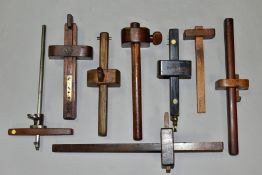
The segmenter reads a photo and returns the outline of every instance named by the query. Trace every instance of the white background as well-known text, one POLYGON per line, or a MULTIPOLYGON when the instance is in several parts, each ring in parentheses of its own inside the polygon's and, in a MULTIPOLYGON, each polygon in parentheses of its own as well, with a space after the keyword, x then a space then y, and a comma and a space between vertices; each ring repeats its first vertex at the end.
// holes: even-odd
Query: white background
POLYGON ((108 1, 104 0, 47 0, 43 1, 35 0, 0 0, 0 53, 1 57, 0 70, 0 175, 7 175, 44 175, 48 174, 59 175, 81 175, 85 174, 100 175, 118 175, 122 174, 133 175, 151 175, 166 174, 161 168, 160 154, 99 154, 51 153, 51 146, 55 143, 114 143, 133 142, 132 137, 131 69, 131 60, 130 49, 121 48, 120 32, 122 28, 129 26, 130 22, 137 21, 143 26, 150 28, 152 33, 157 30, 162 32, 164 37, 161 45, 142 49, 142 87, 143 109, 143 142, 159 142, 159 135, 160 129, 163 125, 163 115, 165 111, 169 111, 169 80, 159 80, 156 76, 156 64, 158 59, 168 59, 167 35, 169 28, 180 28, 180 60, 192 60, 192 80, 180 80, 180 114, 178 131, 175 135, 175 141, 224 141, 225 149, 223 153, 198 153, 176 154, 176 165, 172 173, 178 175, 200 174, 213 175, 230 174, 247 175, 245 174, 260 175, 262 171, 261 108, 262 89, 261 73, 262 53, 261 48, 262 32, 262 1, 258 0, 246 1, 223 0, 219 1, 203 0, 150 0, 135 0, 131 1, 123 0, 108 1), (7 135, 8 128, 17 127, 28 127, 32 122, 26 118, 26 113, 36 113, 37 88, 39 65, 41 24, 47 24, 47 30, 46 45, 63 44, 63 27, 68 13, 72 14, 78 26, 78 43, 93 46, 94 50, 94 61, 78 61, 78 115, 76 120, 72 121, 63 120, 62 113, 62 100, 63 62, 59 60, 49 60, 46 49, 44 96, 43 112, 46 116, 45 124, 49 127, 72 127, 75 131, 74 136, 48 137, 41 137, 41 147, 39 152, 34 150, 33 137, 13 137, 7 135), (240 74, 240 78, 248 78, 250 82, 250 90, 241 92, 242 100, 238 105, 239 142, 240 152, 238 156, 229 156, 227 146, 227 129, 226 96, 225 91, 215 91, 214 83, 218 79, 225 78, 225 60, 224 55, 223 20, 227 17, 234 17, 235 24, 236 71, 240 74), (112 38, 110 44, 109 67, 119 69, 121 73, 121 88, 109 88, 108 137, 97 137, 97 119, 98 89, 86 87, 86 70, 98 67, 99 53, 99 42, 95 38, 103 31, 109 32, 112 38), (195 69, 195 51, 194 41, 183 41, 182 36, 184 29, 192 28, 196 25, 202 25, 206 27, 212 27, 216 29, 216 38, 204 41, 205 55, 206 101, 207 113, 197 115, 196 108, 195 69))

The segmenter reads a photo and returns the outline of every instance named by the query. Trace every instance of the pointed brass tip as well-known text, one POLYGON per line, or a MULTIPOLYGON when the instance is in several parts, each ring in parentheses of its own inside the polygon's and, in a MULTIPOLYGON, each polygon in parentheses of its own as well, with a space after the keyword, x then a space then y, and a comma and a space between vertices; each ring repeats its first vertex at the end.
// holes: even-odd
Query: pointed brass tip
POLYGON ((173 123, 173 128, 174 132, 177 132, 178 118, 178 116, 171 116, 170 119, 173 123))
POLYGON ((35 147, 36 151, 39 151, 40 146, 39 142, 34 142, 35 147))

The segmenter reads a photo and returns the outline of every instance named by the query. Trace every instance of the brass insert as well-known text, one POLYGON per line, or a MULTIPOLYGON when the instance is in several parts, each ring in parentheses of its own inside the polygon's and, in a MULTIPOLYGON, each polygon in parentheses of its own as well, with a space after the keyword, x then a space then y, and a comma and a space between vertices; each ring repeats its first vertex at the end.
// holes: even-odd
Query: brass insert
POLYGON ((72 75, 68 75, 66 76, 67 86, 66 90, 67 88, 67 101, 70 101, 71 103, 72 99, 72 75))

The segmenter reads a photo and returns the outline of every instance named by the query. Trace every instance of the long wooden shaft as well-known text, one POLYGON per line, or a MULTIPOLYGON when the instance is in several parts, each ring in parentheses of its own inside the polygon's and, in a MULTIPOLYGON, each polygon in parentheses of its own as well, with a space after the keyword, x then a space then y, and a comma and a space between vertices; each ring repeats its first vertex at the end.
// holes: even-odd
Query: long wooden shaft
POLYGON ((131 44, 132 60, 132 89, 133 109, 133 136, 134 140, 142 140, 142 116, 141 91, 141 66, 140 47, 140 43, 133 43, 131 44))
MULTIPOLYGON (((63 114, 64 119, 72 120, 76 118, 76 110, 77 106, 76 102, 77 94, 77 90, 76 86, 77 82, 77 76, 76 71, 77 73, 76 57, 65 57, 64 60, 64 91, 63 114)), ((67 45, 77 45, 77 29, 76 24, 73 23, 70 28, 66 22, 65 27, 64 44, 67 45)), ((64 50, 64 52, 70 54, 71 50, 69 48, 68 50, 64 50)))
MULTIPOLYGON (((98 132, 99 136, 106 136, 107 134, 107 109, 108 93, 108 89, 107 85, 100 85, 99 88, 99 97, 98 120, 98 132)), ((109 35, 107 32, 103 32, 101 33, 100 34, 100 67, 103 69, 107 69, 108 67, 108 59, 109 35)))
MULTIPOLYGON (((161 151, 161 144, 159 143, 142 143, 138 144, 134 143, 132 144, 54 144, 52 147, 52 151, 55 152, 114 152, 119 153, 123 152, 130 153, 160 153, 161 151)), ((222 152, 223 150, 223 142, 206 142, 192 143, 180 142, 182 143, 177 142, 179 143, 174 143, 174 151, 178 153, 181 152, 222 152)))
MULTIPOLYGON (((232 155, 237 155, 239 151, 238 148, 238 135, 237 114, 237 101, 236 88, 227 88, 227 102, 228 110, 227 109, 228 116, 228 139, 229 153, 232 155)), ((235 79, 235 62, 234 41, 234 32, 233 19, 229 18, 226 18, 224 22, 224 26, 225 44, 226 64, 226 73, 227 79, 235 79)))
POLYGON ((197 112, 199 113, 203 113, 206 111, 205 106, 205 84, 204 67, 204 54, 203 41, 203 37, 196 37, 195 40, 196 59, 196 76, 197 94, 197 112))

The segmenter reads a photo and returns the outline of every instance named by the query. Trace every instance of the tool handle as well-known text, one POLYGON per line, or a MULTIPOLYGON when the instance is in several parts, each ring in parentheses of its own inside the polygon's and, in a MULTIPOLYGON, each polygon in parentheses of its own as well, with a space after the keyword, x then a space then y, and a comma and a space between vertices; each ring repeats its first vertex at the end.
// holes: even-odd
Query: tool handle
MULTIPOLYGON (((236 96, 237 98, 236 92, 236 88, 234 87, 231 87, 227 88, 227 98, 228 112, 227 110, 228 116, 228 139, 229 153, 232 155, 237 155, 239 151, 238 148, 238 135, 237 114, 237 105, 236 96)), ((231 18, 226 18, 224 22, 225 47, 226 61, 226 73, 227 79, 235 79, 235 63, 234 42, 234 32, 233 19, 231 18)))
POLYGON ((133 136, 134 140, 142 140, 142 116, 141 91, 141 66, 140 47, 140 43, 133 43, 131 44, 132 60, 132 88, 133 108, 133 136))
MULTIPOLYGON (((107 134, 107 121, 108 95, 108 86, 106 85, 100 85, 99 88, 99 102, 98 107, 99 105, 98 112, 98 135, 101 136, 106 136, 107 134)), ((99 40, 100 38, 100 66, 102 69, 107 69, 108 67, 108 61, 109 35, 107 32, 101 32, 100 35, 99 40)))

